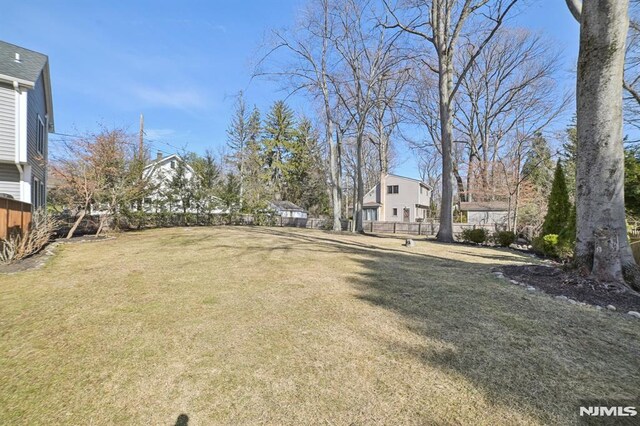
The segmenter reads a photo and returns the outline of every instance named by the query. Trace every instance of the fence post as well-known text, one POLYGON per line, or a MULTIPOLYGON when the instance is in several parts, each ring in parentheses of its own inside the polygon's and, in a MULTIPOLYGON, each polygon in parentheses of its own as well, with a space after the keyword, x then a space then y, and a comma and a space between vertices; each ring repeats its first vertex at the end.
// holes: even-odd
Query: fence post
POLYGON ((375 222, 371 221, 370 226, 371 231, 369 232, 373 233, 374 231, 374 223, 375 222))
POLYGON ((418 234, 420 237, 421 233, 421 223, 418 223, 418 234))
POLYGON ((394 235, 396 232, 396 228, 397 224, 398 223, 394 222, 393 227, 393 231, 394 235))

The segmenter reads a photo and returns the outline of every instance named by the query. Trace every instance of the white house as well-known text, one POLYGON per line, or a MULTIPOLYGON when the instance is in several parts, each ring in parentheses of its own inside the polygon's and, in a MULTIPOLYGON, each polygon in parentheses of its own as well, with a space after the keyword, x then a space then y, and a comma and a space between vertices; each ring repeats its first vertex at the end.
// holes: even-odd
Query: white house
POLYGON ((509 210, 509 206, 507 202, 492 201, 488 202, 460 202, 460 210, 467 213, 467 223, 475 225, 494 225, 505 226, 508 224, 509 210))
POLYGON ((419 180, 392 174, 386 174, 381 176, 380 182, 368 191, 364 197, 363 212, 364 220, 371 221, 404 222, 411 222, 422 221, 428 217, 431 192, 431 186, 419 180))
POLYGON ((308 213, 302 208, 289 201, 271 201, 269 204, 269 209, 275 211, 276 215, 280 216, 284 218, 301 218, 305 219, 308 217, 308 213))
POLYGON ((46 205, 47 191, 48 133, 54 131, 54 120, 48 56, 8 43, 0 41, 0 194, 9 197, 32 204, 35 209, 46 205))
MULTIPOLYGON (((167 200, 166 196, 169 192, 171 183, 175 176, 180 162, 184 167, 184 179, 191 180, 195 174, 193 168, 177 154, 173 154, 165 157, 159 151, 155 160, 149 163, 143 170, 143 177, 149 180, 150 185, 153 189, 152 193, 144 199, 144 208, 147 213, 156 212, 161 210, 169 212, 182 212, 182 201, 177 199, 170 203, 167 200)), ((210 213, 217 214, 227 213, 221 208, 215 208, 210 213)), ((197 209, 193 206, 187 208, 187 212, 192 213, 196 213, 197 209)), ((213 199, 219 201, 215 196, 213 199)), ((221 201, 217 204, 222 205, 221 201)))

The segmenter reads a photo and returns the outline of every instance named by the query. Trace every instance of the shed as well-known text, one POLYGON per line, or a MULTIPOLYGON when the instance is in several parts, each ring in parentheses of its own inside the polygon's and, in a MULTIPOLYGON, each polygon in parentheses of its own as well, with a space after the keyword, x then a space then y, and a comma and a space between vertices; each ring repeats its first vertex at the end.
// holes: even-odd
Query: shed
POLYGON ((286 218, 307 218, 307 211, 300 207, 289 201, 271 201, 269 204, 269 208, 275 211, 277 215, 286 218))
POLYGON ((467 223, 475 225, 505 225, 508 223, 509 209, 509 205, 507 202, 497 201, 491 201, 487 202, 460 202, 460 210, 467 212, 467 223))

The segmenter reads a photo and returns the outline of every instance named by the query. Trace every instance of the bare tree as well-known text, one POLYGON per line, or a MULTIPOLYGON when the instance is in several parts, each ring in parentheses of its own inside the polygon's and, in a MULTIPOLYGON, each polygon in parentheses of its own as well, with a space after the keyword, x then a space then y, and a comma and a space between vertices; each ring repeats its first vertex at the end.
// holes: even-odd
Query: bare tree
POLYGON ((340 149, 339 142, 334 139, 335 127, 334 111, 336 102, 330 79, 336 65, 334 45, 336 23, 333 12, 334 6, 330 0, 313 0, 308 7, 299 21, 299 25, 291 31, 273 31, 276 44, 263 59, 272 58, 275 52, 285 49, 293 58, 293 63, 289 62, 281 66, 277 70, 265 72, 257 71, 256 75, 267 74, 287 78, 293 92, 304 90, 315 100, 319 100, 322 106, 322 121, 324 125, 324 135, 329 154, 329 178, 331 189, 331 196, 333 211, 333 230, 337 231, 341 230, 342 207, 341 209, 342 192, 340 171, 341 167, 340 149))
POLYGON ((245 177, 246 159, 247 155, 246 150, 251 137, 250 124, 251 115, 246 106, 242 90, 238 95, 235 106, 234 114, 227 130, 227 145, 232 152, 231 160, 237 167, 239 174, 239 197, 240 208, 243 204, 245 188, 245 177))
POLYGON ((462 81, 480 53, 502 25, 507 14, 519 0, 419 0, 412 2, 403 10, 390 6, 388 0, 383 0, 387 9, 393 18, 393 22, 384 26, 388 28, 398 28, 427 42, 433 46, 437 59, 437 65, 431 65, 427 60, 421 63, 438 76, 439 118, 440 141, 443 165, 442 190, 442 202, 440 211, 440 223, 437 239, 444 242, 453 242, 453 197, 455 184, 453 174, 453 103, 462 81), (465 64, 456 64, 455 58, 461 39, 470 30, 469 25, 474 25, 473 31, 484 35, 478 45, 468 47, 472 52, 465 64))
POLYGON ((577 131, 578 137, 576 206, 577 210, 576 224, 577 230, 575 257, 578 265, 589 270, 594 277, 603 281, 622 282, 626 273, 634 288, 640 289, 640 280, 628 240, 625 221, 624 190, 623 115, 623 89, 625 53, 625 43, 629 26, 628 10, 629 0, 604 0, 594 1, 566 0, 571 11, 580 24, 580 46, 578 64, 577 93, 577 131))
POLYGON ((365 193, 363 171, 365 166, 364 147, 367 129, 372 121, 373 111, 383 103, 390 103, 389 99, 376 97, 390 94, 385 89, 402 74, 406 74, 406 69, 403 65, 405 58, 398 49, 397 43, 401 32, 390 33, 378 24, 377 12, 369 0, 348 0, 341 3, 340 7, 336 9, 336 18, 339 24, 339 35, 335 37, 334 44, 343 65, 343 72, 335 74, 332 79, 335 92, 342 106, 352 120, 356 147, 356 173, 355 232, 363 232, 363 210, 362 205, 365 193))
MULTIPOLYGON (((559 67, 559 56, 542 37, 521 29, 503 29, 499 30, 478 57, 463 79, 458 96, 455 100, 455 116, 454 127, 457 137, 466 143, 468 163, 467 167, 466 202, 473 196, 481 201, 491 201, 501 194, 496 194, 497 180, 504 177, 504 163, 520 164, 531 147, 531 140, 562 113, 570 103, 570 94, 559 95, 555 76, 559 67), (500 164, 497 177, 494 166, 500 164)), ((466 64, 471 51, 460 51, 461 61, 466 64)), ((517 194, 509 191, 510 200, 517 194)), ((461 180, 458 174, 454 173, 457 180, 461 180)), ((517 196, 514 200, 517 207, 517 196)))

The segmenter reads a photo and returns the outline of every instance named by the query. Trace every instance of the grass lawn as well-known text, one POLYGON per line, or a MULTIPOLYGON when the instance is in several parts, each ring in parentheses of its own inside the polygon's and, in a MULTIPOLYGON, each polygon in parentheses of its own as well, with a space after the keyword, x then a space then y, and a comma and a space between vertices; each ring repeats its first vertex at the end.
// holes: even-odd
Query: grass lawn
POLYGON ((0 277, 0 416, 3 424, 134 424, 173 425, 181 414, 188 416, 188 425, 234 424, 567 424, 575 422, 579 398, 631 398, 640 395, 640 321, 627 316, 569 304, 498 281, 489 271, 492 265, 529 260, 507 251, 418 241, 415 248, 404 248, 399 239, 344 235, 296 229, 219 227, 155 230, 121 235, 115 240, 62 246, 44 268, 0 277))

